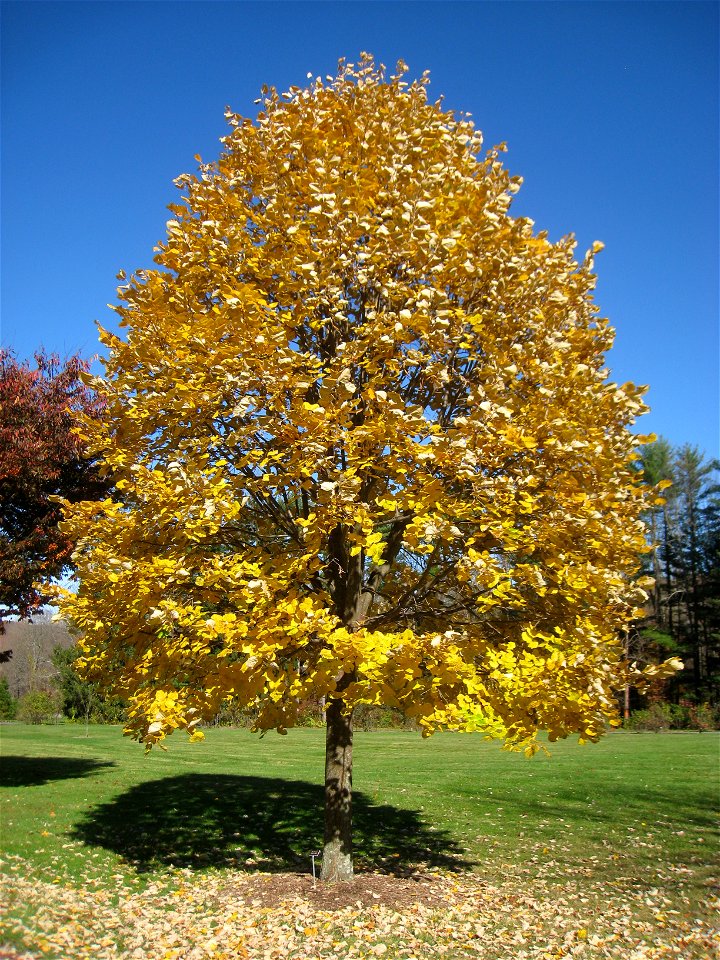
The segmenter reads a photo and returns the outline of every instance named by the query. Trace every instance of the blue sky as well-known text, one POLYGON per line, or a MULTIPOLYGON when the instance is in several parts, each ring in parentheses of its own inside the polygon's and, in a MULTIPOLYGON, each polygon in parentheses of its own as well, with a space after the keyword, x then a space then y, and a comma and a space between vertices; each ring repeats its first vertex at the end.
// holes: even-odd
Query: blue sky
POLYGON ((698 445, 711 456, 719 453, 718 194, 718 3, 693 2, 263 2, 2 2, 2 344, 26 358, 41 344, 60 353, 98 351, 95 320, 113 328, 114 316, 105 305, 114 299, 117 272, 151 265, 152 247, 165 235, 166 205, 175 199, 174 177, 195 167, 194 154, 213 159, 225 130, 223 107, 254 117, 260 85, 304 85, 307 73, 333 74, 340 56, 352 61, 365 49, 390 66, 404 58, 414 76, 431 70, 431 94, 444 96, 447 107, 472 113, 488 144, 508 142, 507 166, 526 180, 513 208, 556 238, 573 231, 583 252, 595 238, 607 245, 597 260, 599 305, 618 332, 609 360, 614 380, 649 384, 652 413, 640 421, 640 429, 698 445))

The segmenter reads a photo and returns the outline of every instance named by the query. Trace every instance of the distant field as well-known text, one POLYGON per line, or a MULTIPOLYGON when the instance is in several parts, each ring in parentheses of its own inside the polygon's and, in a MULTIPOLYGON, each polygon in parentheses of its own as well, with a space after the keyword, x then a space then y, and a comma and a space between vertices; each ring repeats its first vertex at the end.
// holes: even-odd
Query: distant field
MULTIPOLYGON (((420 937, 421 910, 409 949, 398 922, 381 942, 358 920, 344 948, 346 956, 387 956, 507 957, 706 957, 712 941, 713 865, 717 866, 720 735, 711 733, 611 734, 599 745, 555 744, 550 758, 510 754, 476 736, 443 734, 426 741, 407 731, 357 733, 354 768, 356 861, 360 871, 436 877, 450 883, 465 905, 452 925, 431 918, 427 940, 420 937), (525 923, 526 938, 509 941, 525 923), (491 897, 511 907, 491 909, 491 897), (480 904, 478 890, 486 892, 488 903, 480 904)), ((225 938, 214 952, 165 940, 149 926, 138 948, 138 930, 128 932, 128 915, 149 919, 137 905, 153 902, 161 918, 193 892, 212 890, 216 905, 224 902, 222 888, 260 872, 310 872, 310 852, 322 846, 323 731, 303 729, 260 738, 244 730, 212 729, 204 743, 192 745, 178 736, 148 756, 115 727, 64 726, 31 727, 11 724, 0 727, 2 762, 0 802, 8 916, 0 941, 48 957, 120 956, 178 957, 260 957, 247 927, 225 938), (98 919, 115 909, 121 925, 98 919)), ((326 910, 322 920, 294 926, 280 956, 307 958, 338 955, 338 934, 326 910)), ((200 920, 211 933, 220 922, 217 910, 200 920)), ((236 924, 247 923, 241 909, 236 924)))

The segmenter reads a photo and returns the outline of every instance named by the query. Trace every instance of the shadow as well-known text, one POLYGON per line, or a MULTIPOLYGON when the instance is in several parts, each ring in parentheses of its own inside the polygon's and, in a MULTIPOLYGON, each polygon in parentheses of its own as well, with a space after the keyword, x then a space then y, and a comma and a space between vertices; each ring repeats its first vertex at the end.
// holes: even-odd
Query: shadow
MULTIPOLYGON (((323 820, 323 788, 306 782, 267 778, 203 774, 187 774, 139 784, 107 803, 90 810, 72 833, 73 839, 116 852, 141 873, 168 865, 198 869, 225 867, 272 872, 310 870, 310 853, 322 848, 323 820)), ((373 803, 357 791, 353 797, 354 868, 407 876, 420 868, 435 867, 456 871, 469 870, 474 864, 463 857, 464 851, 447 832, 427 826, 416 811, 373 803)))
POLYGON ((48 757, 14 756, 3 756, 0 766, 0 787, 20 787, 46 784, 55 780, 78 778, 91 775, 103 768, 115 766, 113 762, 100 761, 67 757, 48 757))

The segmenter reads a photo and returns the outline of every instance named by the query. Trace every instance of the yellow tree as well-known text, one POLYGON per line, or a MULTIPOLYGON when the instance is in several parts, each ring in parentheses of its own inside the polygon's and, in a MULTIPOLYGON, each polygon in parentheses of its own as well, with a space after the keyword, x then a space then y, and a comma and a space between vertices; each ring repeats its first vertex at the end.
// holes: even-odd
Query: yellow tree
POLYGON ((628 679, 617 635, 641 599, 631 579, 645 541, 639 515, 645 499, 630 463, 638 441, 627 429, 643 406, 639 388, 609 383, 603 359, 613 334, 593 303, 592 251, 577 263, 571 236, 556 243, 507 211, 521 181, 510 176, 467 118, 458 118, 427 98, 427 77, 408 85, 402 63, 390 78, 365 54, 358 65, 340 63, 338 76, 281 94, 266 88, 256 122, 228 113, 229 130, 220 159, 176 181, 182 193, 156 257, 157 269, 137 273, 120 290, 122 339, 102 331, 109 354, 104 377, 92 382, 106 407, 102 422, 86 421, 84 438, 102 458, 115 486, 109 497, 66 506, 66 531, 77 543, 78 590, 62 599, 63 612, 83 634, 86 672, 129 701, 129 732, 151 746, 179 727, 200 739, 199 725, 231 697, 255 708, 257 729, 292 727, 308 699, 326 703, 327 735, 324 879, 351 877, 352 711, 357 704, 389 704, 415 719, 425 734, 438 729, 477 731, 533 752, 538 731, 595 741, 616 715, 615 689, 628 679))

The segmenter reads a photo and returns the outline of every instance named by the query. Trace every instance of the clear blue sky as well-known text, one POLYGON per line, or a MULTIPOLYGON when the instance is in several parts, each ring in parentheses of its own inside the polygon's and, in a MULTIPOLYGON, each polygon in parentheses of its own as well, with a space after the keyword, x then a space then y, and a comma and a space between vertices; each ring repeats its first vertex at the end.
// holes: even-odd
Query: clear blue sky
POLYGON ((414 75, 431 70, 433 95, 444 94, 447 107, 471 112, 488 145, 508 141, 507 165, 526 180, 513 209, 557 237, 574 231, 582 251, 596 238, 607 244, 597 261, 599 306, 618 331, 610 362, 615 380, 649 384, 652 413, 641 421, 642 430, 662 433, 674 443, 691 442, 713 456, 719 450, 718 203, 718 3, 693 2, 458 2, 181 2, 26 2, 2 2, 2 343, 26 358, 40 345, 64 354, 78 350, 89 356, 98 350, 94 320, 112 328, 116 272, 151 265, 152 247, 165 235, 166 205, 175 199, 174 177, 195 167, 193 154, 213 159, 224 131, 223 107, 254 117, 260 84, 304 85, 307 73, 333 74, 339 57, 353 60, 365 49, 390 66, 404 58, 414 75))

